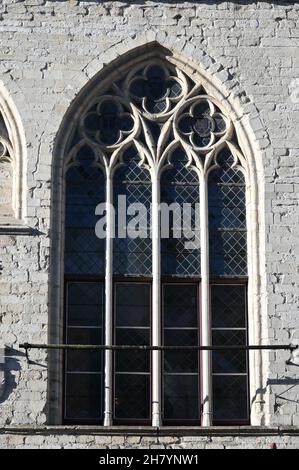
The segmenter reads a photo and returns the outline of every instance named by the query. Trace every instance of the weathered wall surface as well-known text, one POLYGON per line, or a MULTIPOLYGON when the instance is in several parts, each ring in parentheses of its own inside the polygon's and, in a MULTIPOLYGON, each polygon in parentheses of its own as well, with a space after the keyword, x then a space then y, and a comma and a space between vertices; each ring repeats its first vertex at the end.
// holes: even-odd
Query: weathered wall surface
POLYGON ((215 432, 206 433, 206 435, 189 432, 184 436, 175 435, 172 433, 155 434, 149 435, 147 431, 143 434, 139 432, 135 434, 131 432, 123 433, 117 433, 104 435, 91 430, 87 431, 82 429, 76 433, 69 431, 55 429, 44 431, 39 430, 38 432, 32 430, 25 432, 8 430, 0 435, 0 448, 25 448, 32 449, 59 448, 72 449, 85 448, 108 449, 189 449, 192 454, 192 449, 196 450, 207 449, 269 449, 273 448, 282 449, 298 449, 299 445, 299 439, 298 432, 294 434, 291 430, 274 429, 270 430, 268 429, 261 432, 244 431, 238 436, 229 432, 225 435, 220 435, 215 432))
MULTIPOLYGON (((261 239, 262 264, 266 266, 266 292, 261 300, 264 326, 262 340, 287 344, 299 328, 298 318, 299 282, 298 262, 299 248, 299 164, 299 3, 279 1, 275 2, 155 2, 122 2, 43 0, 3 0, 0 4, 0 78, 18 110, 24 129, 27 150, 25 184, 25 224, 37 231, 28 233, 2 231, 0 239, 1 262, 0 283, 0 346, 7 346, 5 390, 0 402, 0 425, 41 424, 47 422, 47 377, 46 354, 32 351, 31 356, 37 363, 29 366, 18 344, 25 341, 44 343, 48 342, 50 228, 52 155, 56 135, 68 106, 87 81, 106 64, 129 48, 153 41, 174 49, 193 60, 213 74, 230 90, 250 116, 255 148, 260 150, 263 172, 259 174, 262 192, 259 200, 264 212, 266 244, 261 239)), ((264 407, 261 424, 299 426, 299 388, 298 369, 286 366, 287 352, 270 353, 270 365, 265 368, 263 384, 269 394, 264 407)), ((31 445, 35 438, 3 435, 4 444, 31 445)), ((59 439, 52 436, 49 445, 57 445, 59 439)), ((36 444, 44 445, 43 437, 38 435, 36 444)), ((72 437, 72 442, 82 443, 79 437, 72 437)), ((89 438, 90 445, 97 444, 96 438, 89 438)))

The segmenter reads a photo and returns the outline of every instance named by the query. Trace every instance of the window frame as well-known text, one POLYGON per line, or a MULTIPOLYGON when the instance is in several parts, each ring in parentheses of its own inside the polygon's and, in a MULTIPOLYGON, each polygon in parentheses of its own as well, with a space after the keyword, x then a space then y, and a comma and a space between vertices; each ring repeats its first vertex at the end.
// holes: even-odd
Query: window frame
MULTIPOLYGON (((128 278, 116 276, 113 279, 113 332, 114 344, 116 344, 116 286, 119 284, 145 284, 149 285, 150 289, 149 320, 149 344, 152 345, 152 279, 148 277, 128 277, 128 278)), ((150 357, 149 362, 149 373, 147 374, 149 377, 149 418, 148 420, 132 418, 133 419, 122 419, 116 418, 115 409, 116 381, 116 369, 115 365, 116 361, 116 354, 117 353, 113 352, 113 359, 112 363, 113 371, 113 425, 126 425, 130 426, 151 425, 151 414, 152 392, 152 354, 149 352, 150 357)))
MULTIPOLYGON (((200 184, 202 184, 202 182, 204 182, 207 177, 207 175, 206 175, 203 177, 204 178, 200 180, 200 184)), ((208 419, 204 425, 210 425, 208 423, 208 419)), ((209 289, 209 285, 210 285, 208 282, 208 287, 209 289)), ((108 425, 107 423, 106 425, 108 425)), ((193 281, 193 278, 192 279, 193 281)))
MULTIPOLYGON (((66 384, 67 370, 66 366, 67 350, 62 350, 62 370, 63 374, 62 381, 63 398, 62 405, 62 411, 63 423, 67 425, 103 425, 104 413, 104 379, 105 381, 104 373, 105 367, 104 360, 104 352, 101 352, 102 358, 101 387, 101 419, 67 418, 66 415, 66 402, 67 398, 66 393, 66 384)), ((102 336, 103 345, 105 340, 105 301, 105 277, 99 276, 65 275, 64 282, 64 312, 63 335, 63 340, 64 344, 67 344, 67 330, 68 326, 67 303, 67 285, 70 283, 101 283, 103 286, 103 313, 102 336)))
MULTIPOLYGON (((164 285, 195 285, 197 290, 197 295, 198 303, 197 307, 198 333, 198 345, 202 344, 201 343, 201 284, 200 279, 196 278, 196 280, 192 278, 176 278, 175 277, 169 278, 169 277, 161 279, 161 309, 162 327, 161 332, 162 336, 161 341, 163 345, 164 329, 164 313, 163 290, 164 285)), ((182 420, 170 419, 164 419, 164 392, 163 394, 164 387, 164 352, 162 352, 161 362, 162 388, 161 392, 162 400, 162 421, 163 425, 168 426, 175 426, 200 425, 202 417, 201 407, 202 399, 201 374, 201 351, 198 351, 197 356, 198 354, 198 402, 199 406, 198 407, 199 415, 197 420, 189 419, 182 420)))
MULTIPOLYGON (((245 287, 245 326, 246 344, 250 343, 249 342, 249 338, 248 305, 248 277, 246 276, 239 277, 225 276, 219 277, 211 277, 210 282, 210 292, 213 285, 239 285, 245 287)), ((216 420, 213 417, 213 426, 242 426, 251 424, 250 413, 250 381, 249 356, 249 352, 247 349, 246 354, 246 382, 247 404, 247 419, 241 420, 216 420)), ((213 392, 213 374, 214 376, 213 370, 211 371, 212 377, 212 394, 213 392)), ((211 318, 212 316, 212 307, 210 304, 211 312, 211 318)), ((213 331, 213 329, 211 325, 211 335, 213 331)))
MULTIPOLYGON (((202 386, 202 351, 198 351, 198 362, 199 376, 198 380, 199 408, 199 415, 197 420, 188 420, 164 419, 164 396, 163 392, 164 386, 164 351, 161 355, 161 378, 162 422, 162 426, 202 426, 202 399, 203 395, 202 386)), ((161 317, 162 321, 161 338, 161 342, 163 345, 163 327, 164 323, 163 292, 164 285, 196 285, 198 297, 197 313, 198 315, 198 344, 201 345, 201 280, 199 277, 193 278, 179 278, 166 276, 161 279, 161 317)), ((63 350, 63 420, 64 424, 73 424, 103 425, 104 405, 104 372, 105 366, 103 352, 103 368, 101 384, 102 393, 101 404, 101 419, 77 419, 66 418, 66 356, 67 352, 63 350)), ((246 345, 248 342, 248 278, 244 276, 239 278, 226 276, 222 277, 214 277, 210 279, 209 288, 211 292, 212 285, 239 285, 245 287, 245 323, 246 345)), ((126 277, 115 276, 113 279, 113 336, 115 345, 116 323, 116 305, 115 290, 117 284, 146 284, 150 286, 150 294, 152 293, 152 279, 148 277, 126 277)), ((243 420, 217 420, 213 419, 213 426, 235 426, 250 425, 250 388, 249 351, 246 351, 246 375, 246 380, 247 402, 247 414, 248 418, 243 420)), ((77 275, 75 276, 65 276, 65 288, 64 305, 65 311, 64 320, 64 340, 66 344, 67 324, 67 284, 73 282, 100 283, 105 285, 103 276, 90 277, 86 276, 77 275)), ((150 407, 148 420, 138 419, 116 419, 115 414, 115 351, 113 354, 113 425, 138 426, 143 425, 147 426, 151 424, 151 405, 150 407)), ((149 398, 150 406, 152 401, 152 354, 150 354, 149 382, 150 382, 149 398)), ((150 346, 152 343, 152 296, 150 295, 150 346)), ((103 328, 102 337, 104 341, 105 313, 104 311, 103 320, 103 328)), ((211 335, 213 330, 211 326, 211 335)), ((212 380, 214 375, 212 371, 212 380)))

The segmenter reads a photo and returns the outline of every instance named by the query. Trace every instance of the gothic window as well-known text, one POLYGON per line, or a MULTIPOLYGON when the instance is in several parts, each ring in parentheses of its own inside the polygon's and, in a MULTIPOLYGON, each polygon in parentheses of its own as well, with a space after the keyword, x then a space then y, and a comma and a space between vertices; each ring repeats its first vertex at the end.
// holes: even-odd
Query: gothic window
POLYGON ((64 255, 65 295, 65 340, 70 344, 94 344, 107 346, 105 352, 72 350, 64 355, 64 418, 66 422, 113 424, 188 424, 203 425, 227 423, 236 424, 249 422, 248 371, 248 357, 244 350, 228 349, 211 352, 198 350, 202 347, 247 345, 247 283, 246 166, 231 119, 214 97, 209 95, 202 84, 195 81, 179 68, 164 59, 156 58, 146 60, 119 73, 109 84, 97 87, 81 109, 77 124, 73 127, 65 162, 65 222, 64 255), (130 346, 134 348, 112 350, 114 346, 130 346), (137 346, 151 346, 151 350, 137 346))
POLYGON ((14 181, 13 154, 13 150, 3 118, 0 111, 0 184, 1 188, 0 199, 0 223, 7 223, 13 219, 15 215, 14 208, 13 195, 14 181))

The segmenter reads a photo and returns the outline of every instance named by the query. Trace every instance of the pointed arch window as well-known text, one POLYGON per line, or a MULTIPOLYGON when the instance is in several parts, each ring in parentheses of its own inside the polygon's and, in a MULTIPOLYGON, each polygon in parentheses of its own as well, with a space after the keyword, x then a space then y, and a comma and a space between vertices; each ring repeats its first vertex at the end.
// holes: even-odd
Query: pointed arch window
POLYGON ((3 117, 0 111, 0 180, 1 184, 0 203, 0 224, 9 223, 15 217, 14 204, 14 182, 13 149, 3 117))
MULTIPOLYGON (((247 344, 246 290, 247 286, 246 162, 239 147, 233 124, 222 105, 199 84, 173 64, 159 57, 143 61, 129 69, 123 68, 114 80, 96 89, 81 109, 80 116, 71 136, 65 162, 65 236, 64 240, 65 298, 65 341, 111 345, 199 346, 247 344), (98 233, 96 227, 105 229, 105 237, 98 233), (98 226, 99 216, 105 217, 98 226)), ((246 353, 237 351, 212 352, 176 349, 169 351, 112 351, 108 349, 102 354, 91 352, 68 352, 65 357, 65 397, 64 418, 66 422, 93 422, 106 424, 191 424, 245 423, 249 421, 248 394, 248 358, 246 353)))
POLYGON ((0 85, 0 229, 2 234, 19 233, 31 233, 31 229, 24 224, 25 208, 25 204, 26 196, 24 192, 24 182, 26 155, 26 148, 25 135, 20 117, 18 112, 11 97, 1 82, 0 85))

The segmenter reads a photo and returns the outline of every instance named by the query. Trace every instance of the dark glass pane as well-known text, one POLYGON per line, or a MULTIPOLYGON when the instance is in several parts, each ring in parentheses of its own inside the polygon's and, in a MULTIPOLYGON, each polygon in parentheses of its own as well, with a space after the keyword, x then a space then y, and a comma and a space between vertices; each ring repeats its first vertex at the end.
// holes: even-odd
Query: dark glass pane
POLYGON ((65 418, 75 420, 81 420, 85 421, 90 420, 100 420, 102 416, 102 376, 99 374, 66 374, 66 383, 65 418))
MULTIPOLYGON (((198 360, 199 356, 198 351, 185 351, 183 350, 179 351, 173 350, 175 351, 164 351, 164 368, 165 372, 179 373, 180 372, 198 372, 198 360)), ((174 329, 164 329, 164 342, 166 346, 194 346, 198 345, 198 330, 174 329)))
MULTIPOLYGON (((115 415, 116 419, 130 420, 139 419, 149 419, 150 393, 150 376, 143 373, 150 373, 150 361, 151 355, 150 351, 136 350, 120 350, 115 353, 115 415)), ((151 336, 150 323, 151 288, 149 284, 133 283, 117 283, 115 289, 115 342, 119 345, 149 345, 151 336)))
POLYGON ((137 276, 139 275, 150 276, 152 268, 151 263, 152 256, 150 226, 150 211, 152 194, 151 187, 151 180, 149 171, 140 167, 140 157, 134 149, 130 148, 124 152, 123 159, 123 163, 114 174, 114 204, 116 211, 116 223, 113 256, 113 268, 114 274, 137 276), (134 214, 126 216, 129 206, 136 203, 141 205, 134 206, 134 214), (123 200, 120 196, 125 197, 125 206, 119 206, 118 202, 123 200))
POLYGON ((71 282, 67 284, 67 322, 69 326, 101 326, 103 322, 103 284, 90 282, 71 282))
MULTIPOLYGON (((65 395, 66 405, 65 418, 75 420, 87 421, 91 419, 100 419, 102 411, 102 389, 103 351, 81 350, 70 350, 65 352, 65 395), (87 372, 95 372, 97 373, 91 374, 87 372)), ((92 282, 68 282, 66 289, 67 296, 66 299, 66 327, 66 343, 75 345, 86 344, 99 345, 103 344, 103 284, 92 282)))
POLYGON ((151 238, 138 238, 134 239, 124 238, 126 239, 114 238, 114 273, 119 275, 134 276, 142 275, 147 276, 151 276, 152 257, 151 242, 151 238))
POLYGON ((237 376, 231 375, 227 376, 223 375, 213 375, 213 397, 214 419, 216 421, 233 421, 246 420, 248 419, 247 376, 237 376))
POLYGON ((164 327, 198 327, 198 294, 197 285, 193 284, 164 284, 163 289, 163 303, 164 327))
POLYGON ((232 156, 228 150, 224 150, 218 155, 217 160, 220 167, 212 171, 209 176, 208 192, 209 218, 210 271, 211 275, 221 275, 242 276, 247 274, 247 254, 245 183, 242 172, 232 167, 234 160, 232 156))
POLYGON ((185 248, 186 239, 178 239, 171 238, 167 239, 161 239, 162 253, 162 274, 171 276, 182 277, 187 277, 194 276, 196 277, 200 275, 200 269, 199 265, 200 261, 198 249, 189 249, 191 250, 185 248))
POLYGON ((118 323, 117 326, 126 326, 130 322, 131 325, 140 326, 144 326, 142 325, 148 326, 149 322, 149 305, 118 305, 118 314, 117 319, 118 323))
POLYGON ((210 265, 211 275, 244 276, 247 274, 246 236, 246 232, 227 231, 215 231, 210 228, 210 265))
POLYGON ((237 227, 246 229, 245 200, 245 193, 244 186, 220 186, 221 183, 216 184, 216 182, 210 182, 209 200, 210 206, 214 208, 209 216, 209 221, 210 227, 219 227, 219 225, 228 228, 232 228, 237 227))
MULTIPOLYGON (((182 420, 199 419, 199 391, 198 387, 199 375, 199 351, 177 350, 163 352, 164 376, 164 418, 167 420, 182 420), (193 373, 194 375, 187 374, 193 373)), ((163 314, 164 318, 163 341, 166 346, 195 346, 199 344, 198 305, 198 290, 196 284, 163 284, 163 314)))
MULTIPOLYGON (((246 362, 247 355, 246 351, 238 350, 229 350, 225 351, 213 351, 213 372, 234 373, 247 373, 247 360, 246 362)), ((235 346, 240 345, 246 345, 246 331, 234 330, 217 330, 213 332, 213 345, 218 346, 231 345, 235 346)))
POLYGON ((129 283, 120 283, 116 285, 116 326, 139 326, 141 327, 150 326, 150 316, 151 288, 149 284, 129 283))
MULTIPOLYGON (((247 375, 241 376, 232 375, 235 373, 248 373, 247 352, 240 350, 222 350, 213 352, 213 372, 219 374, 232 374, 230 375, 213 375, 213 382, 214 404, 214 420, 235 421, 247 419, 248 390, 247 389, 247 375)), ((246 286, 238 285, 211 285, 211 300, 213 336, 213 345, 223 346, 227 346, 247 345, 246 317, 246 286), (243 330, 233 329, 235 328, 243 328, 243 330)))
POLYGON ((105 240, 97 238, 95 234, 95 226, 88 228, 83 227, 75 228, 65 228, 65 273, 68 274, 94 275, 95 276, 104 274, 105 268, 105 240))
POLYGON ((199 392, 198 375, 164 375, 164 418, 167 420, 182 420, 199 419, 199 392))
POLYGON ((246 287, 241 285, 211 285, 211 298, 212 320, 212 324, 213 328, 244 328, 246 325, 246 287))
MULTIPOLYGON (((71 350, 66 352, 66 362, 68 371, 101 371, 102 367, 102 357, 103 353, 99 350, 95 351, 89 350, 71 350)), ((102 345, 102 328, 67 328, 67 344, 79 344, 102 345)))
POLYGON ((105 179, 103 173, 94 163, 94 157, 92 151, 89 147, 83 147, 80 151, 78 157, 79 164, 70 168, 67 172, 66 177, 66 195, 65 218, 65 273, 70 274, 86 274, 98 275, 103 274, 105 269, 104 260, 105 240, 97 238, 95 232, 95 228, 98 218, 95 214, 96 205, 105 201, 105 179))
MULTIPOLYGON (((116 359, 116 372, 149 372, 150 368, 150 351, 139 351, 137 350, 133 351, 123 350, 115 353, 116 359)), ((123 345, 150 345, 150 329, 116 328, 116 344, 123 345)))
POLYGON ((150 376, 142 374, 116 374, 115 379, 115 418, 125 420, 146 420, 150 418, 150 376))
POLYGON ((197 173, 192 168, 187 167, 188 159, 184 151, 180 149, 176 149, 171 156, 170 162, 173 166, 164 171, 161 176, 161 201, 162 205, 161 214, 161 270, 163 275, 180 276, 200 276, 199 219, 198 213, 199 209, 199 181, 197 173), (163 202, 166 206, 163 210, 163 202), (193 245, 189 246, 192 241, 193 245))

